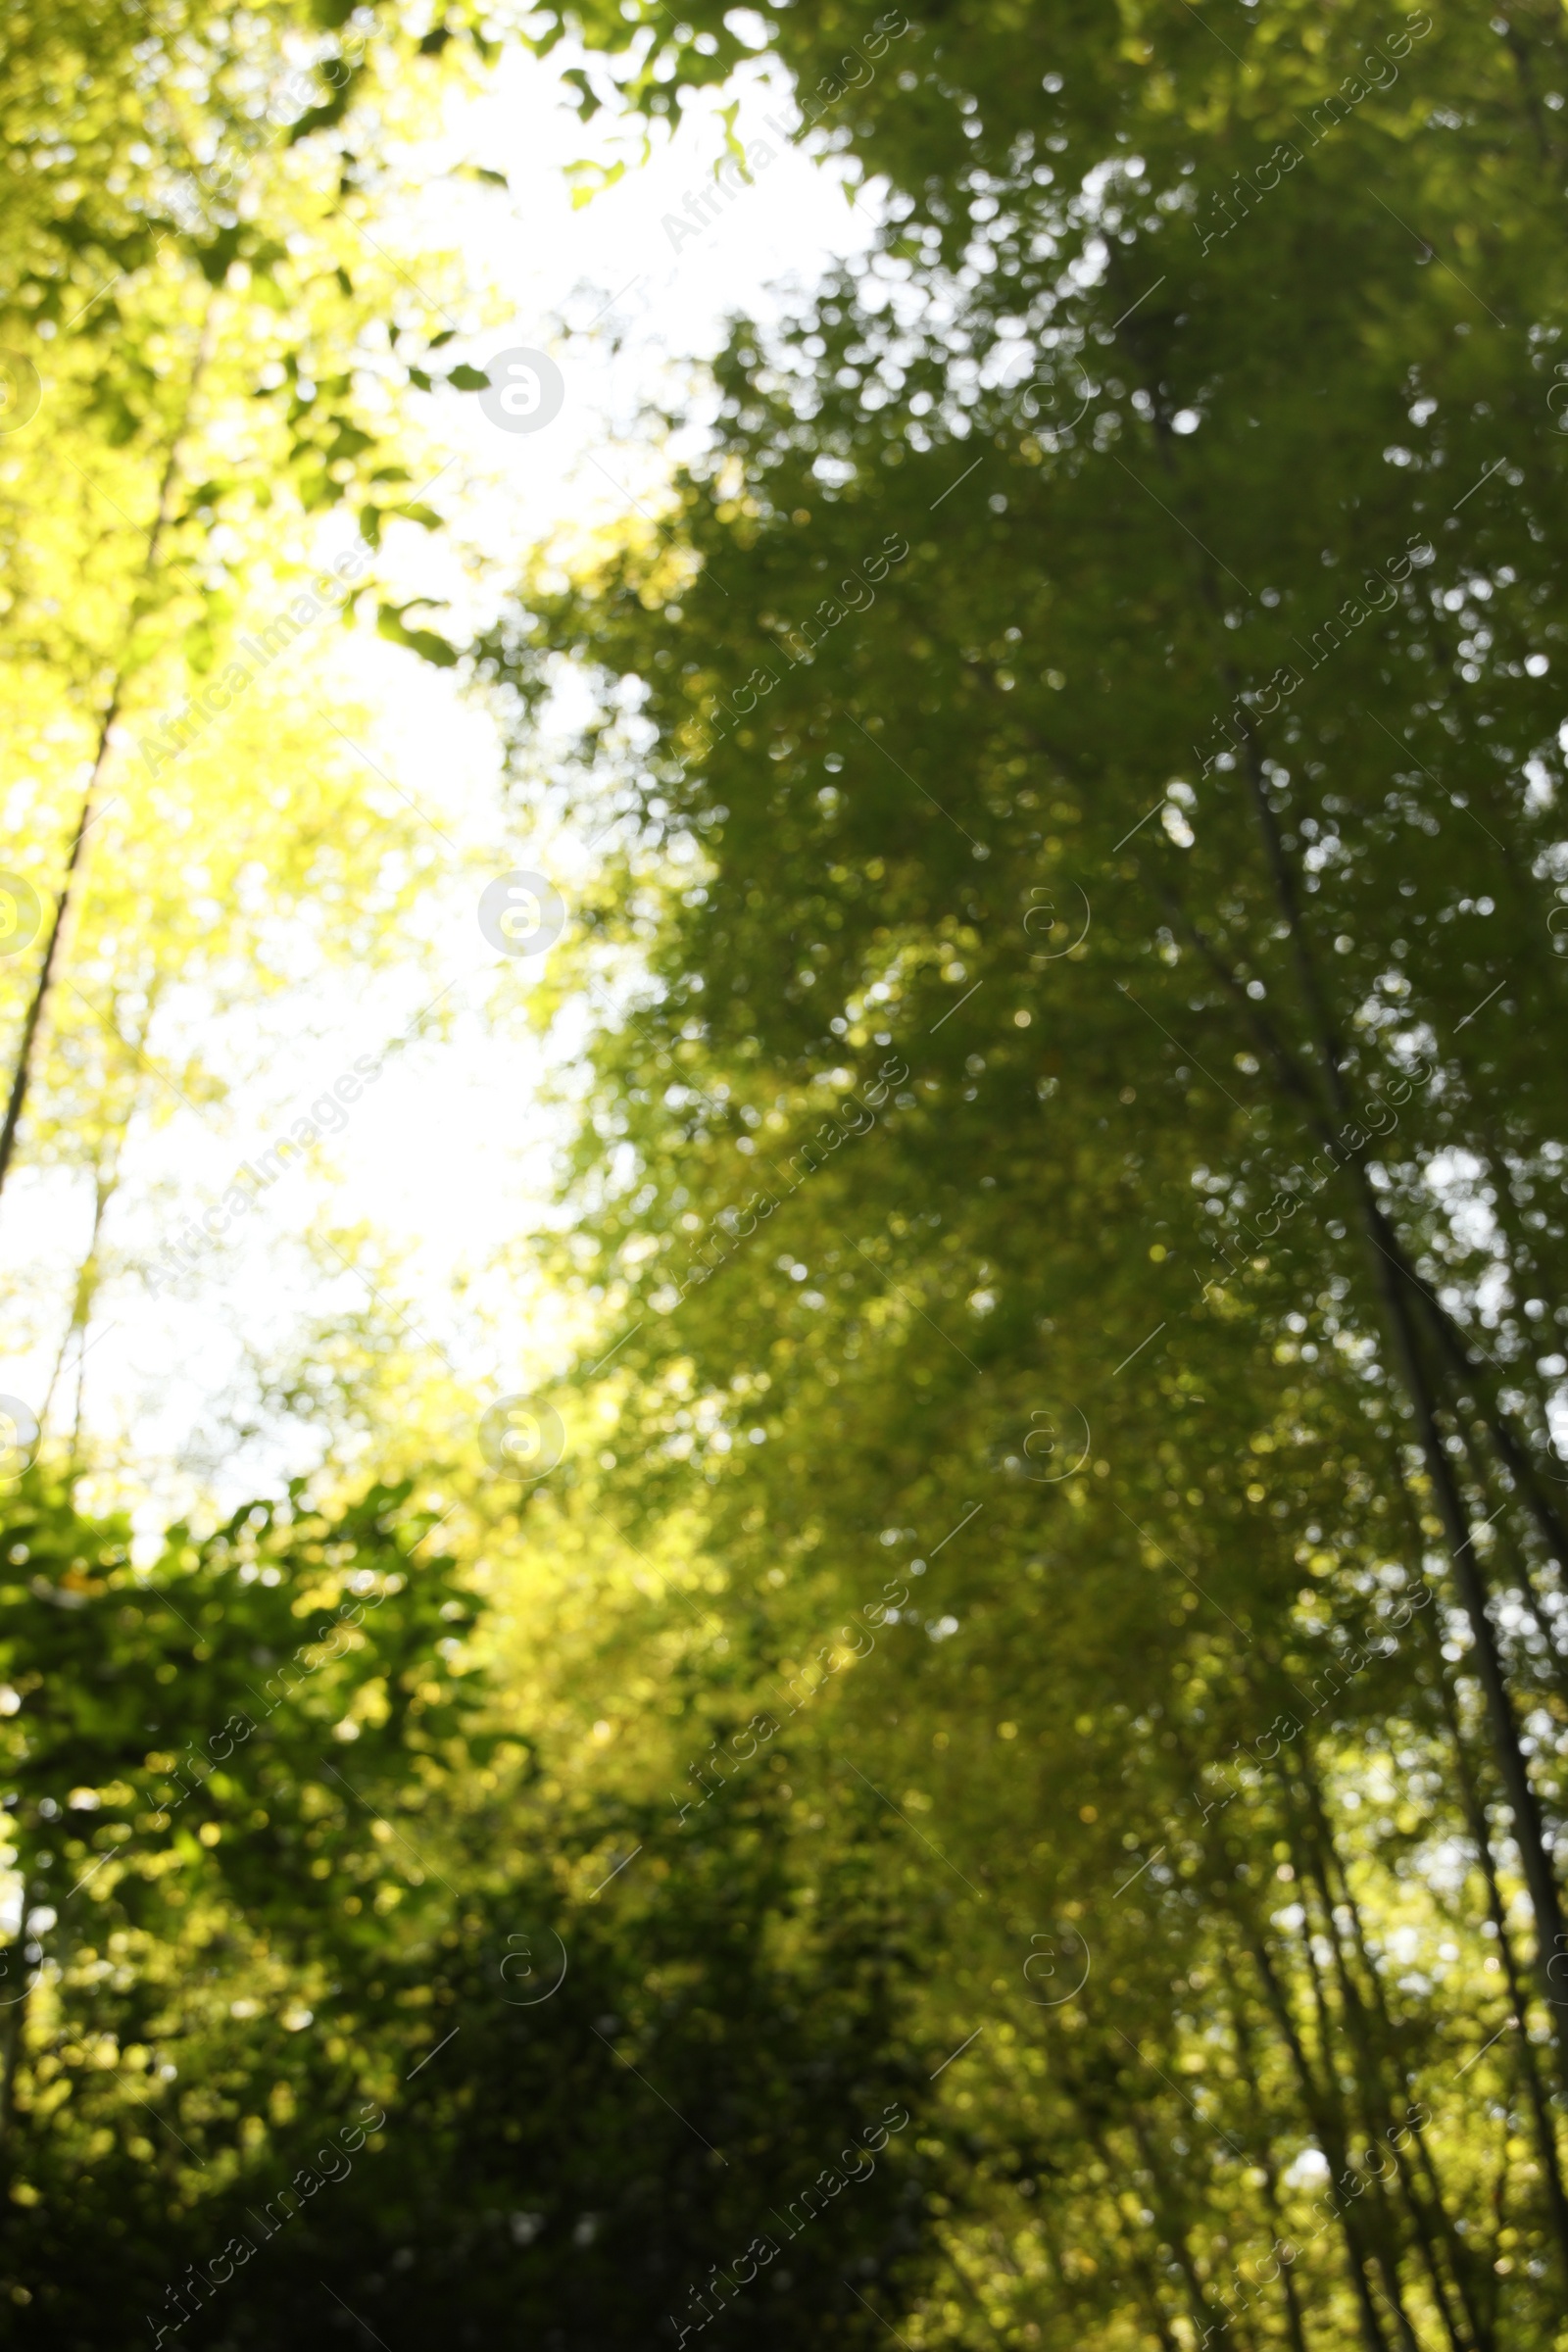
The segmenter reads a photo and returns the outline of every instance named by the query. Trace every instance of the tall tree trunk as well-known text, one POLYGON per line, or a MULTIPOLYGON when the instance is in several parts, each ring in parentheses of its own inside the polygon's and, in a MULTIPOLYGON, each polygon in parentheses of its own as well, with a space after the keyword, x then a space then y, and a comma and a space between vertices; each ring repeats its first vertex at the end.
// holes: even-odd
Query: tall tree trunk
POLYGON ((1568 1627, 1560 1628, 1549 1602, 1554 1596, 1544 1584, 1540 1562, 1532 1558, 1529 1544, 1521 1540, 1507 1509, 1512 1498, 1506 1491, 1498 1497, 1495 1483, 1467 1427, 1463 1413, 1455 1406, 1450 1415, 1475 1486, 1484 1501, 1486 1526, 1497 1522, 1499 1535, 1508 1547, 1517 1591, 1541 1634, 1545 1652, 1539 1669, 1544 1678, 1548 1678, 1559 1698, 1568 1704, 1568 1627))
MULTIPOLYGON (((1270 2010, 1291 2056, 1310 2126, 1337 2181, 1348 2168, 1348 2146, 1335 2091, 1320 2083, 1307 2056, 1297 2022, 1256 1921, 1239 1891, 1232 1897, 1270 2010)), ((1371 2293, 1368 2273, 1370 2255, 1354 2208, 1340 2208, 1336 2215, 1343 2238, 1363 2340, 1368 2352, 1388 2352, 1387 2336, 1371 2293)))
MULTIPOLYGON (((1415 1424, 1416 1435, 1445 1532, 1455 1590, 1470 1628, 1496 1762, 1509 1807, 1537 1927, 1536 1966, 1549 2004, 1555 1989, 1545 1972, 1557 1952, 1567 1948, 1562 1905, 1540 1807, 1524 1754, 1466 1514, 1438 1424, 1436 1395, 1420 1348, 1412 1302, 1414 1278, 1373 1189, 1363 1157, 1352 1154, 1348 1170, 1366 1260, 1398 1378, 1415 1424)), ((1256 733, 1249 726, 1245 745, 1247 775, 1278 910, 1288 935, 1329 1106, 1337 1121, 1349 1118, 1338 1033, 1324 998, 1301 920, 1293 873, 1268 794, 1256 733)), ((1568 2013, 1550 2008, 1560 2076, 1568 2088, 1568 2013)), ((1321 1141, 1333 1144, 1333 1129, 1320 1107, 1314 1113, 1321 1141)))
POLYGON ((80 1266, 74 1288, 71 1322, 50 1385, 51 1397, 73 1335, 76 1342, 76 1388, 70 1459, 74 1465, 80 1461, 85 1351, 99 1281, 98 1254, 106 1209, 118 1186, 118 1152, 111 1144, 107 1171, 101 1159, 94 1169, 94 1212, 87 1252, 80 1266))
MULTIPOLYGON (((1260 2117, 1267 2114, 1244 2002, 1238 1997, 1232 1999, 1231 2012, 1240 2067, 1250 2093, 1254 2109, 1260 2117)), ((1287 2328, 1292 2352, 1307 2352, 1298 2295, 1294 2275, 1294 2248, 1290 2261, 1281 2256, 1279 2273, 1284 2295, 1287 2328)), ((1284 2215, 1279 2189, 1279 2174, 1267 2132, 1260 2134, 1259 2167, 1264 2175, 1266 2198, 1277 2246, 1284 2242, 1284 2215)))
MULTIPOLYGON (((1377 1203, 1368 1180, 1364 1150, 1336 1145, 1335 1133, 1355 1122, 1342 1074, 1343 1043, 1314 963, 1303 923, 1296 880, 1268 795, 1260 741, 1250 717, 1245 724, 1244 762, 1273 892, 1288 936, 1330 1119, 1326 1124, 1309 1085, 1303 1090, 1315 1112, 1320 1141, 1348 1161, 1358 1193, 1361 1229, 1408 1292, 1404 1304, 1431 1331, 1440 1356, 1460 1390, 1470 1394, 1551 1551, 1568 1564, 1568 1521, 1545 1491, 1505 1413, 1491 1401, 1482 1368, 1473 1360, 1467 1336, 1417 1276, 1401 1244, 1377 1203)), ((1234 690, 1235 674, 1222 664, 1222 671, 1234 690)), ((1255 1020, 1256 1008, 1243 999, 1255 1020)))
POLYGON ((112 737, 130 677, 135 633, 146 612, 164 538, 172 521, 182 455, 190 431, 200 380, 211 355, 217 299, 216 292, 209 297, 180 417, 168 448, 155 517, 117 665, 97 732, 95 752, 71 841, 64 878, 54 906, 41 962, 24 1016, 4 1119, 0 1126, 0 1192, 4 1187, 14 1158, 18 1135, 38 1053, 48 1004, 79 896, 86 839, 96 815, 97 802, 110 753, 112 737))
MULTIPOLYGON (((1521 2067, 1535 2124, 1537 2148, 1546 2188, 1546 2201, 1563 2268, 1564 2282, 1568 2285, 1568 2202, 1549 2099, 1529 2033, 1529 1993, 1508 1928, 1485 1804, 1438 1631, 1426 1613, 1421 1614, 1422 1639, 1430 1669, 1429 1689, 1434 1693, 1448 1736, 1463 1814, 1486 1885, 1488 1915, 1494 1929, 1519 2036, 1521 2067)), ((1405 1516, 1413 1557, 1420 1558, 1420 1530, 1396 1463, 1396 1488, 1405 1516)))
POLYGON ((1456 2232, 1439 2197, 1439 2230, 1415 2182, 1404 2154, 1391 2134, 1405 2122, 1386 2073, 1385 2059, 1395 2067, 1401 2087, 1407 2089, 1395 2050, 1396 2031, 1385 2007, 1371 1955, 1366 1949, 1304 1737, 1293 1768, 1306 1801, 1308 1820, 1302 1843, 1324 1915, 1324 1934, 1332 1951, 1348 2037, 1361 2082, 1363 2111, 1370 2139, 1385 2137, 1394 2157, 1405 2208, 1414 2227, 1437 2307, 1453 2352, 1491 2352, 1490 2339, 1484 2333, 1455 2262, 1455 2281, 1466 2324, 1459 2323, 1439 2256, 1439 2231, 1452 2256, 1456 2232), (1362 1964, 1382 2030, 1381 2037, 1372 2031, 1374 2015, 1352 1971, 1339 1922, 1331 1870, 1341 1879, 1341 1904, 1351 1916, 1362 1964))
MULTIPOLYGON (((1420 2352, 1420 2347, 1404 2306, 1399 2272, 1401 2250, 1392 2225, 1393 2217, 1386 2203, 1369 2201, 1360 2213, 1367 2242, 1404 2352, 1420 2352)), ((1326 2072, 1333 2067, 1332 2051, 1341 2039, 1313 1943, 1311 1921, 1303 1901, 1302 1947, 1316 2014, 1319 2045, 1324 2054, 1326 2072)), ((1349 2161, 1350 2130, 1341 2106, 1341 2180, 1355 2176, 1349 2161)), ((1310 1862, 1303 1863, 1301 1842, 1294 1840, 1298 1885, 1304 1895, 1310 1877, 1310 1862)), ((1348 2017, 1344 2020, 1344 2039, 1351 2038, 1348 2017)), ((1334 1949, 1331 1918, 1327 1939, 1334 1949)))
POLYGON ((1152 2186, 1151 2192, 1157 2218, 1156 2227, 1160 2228, 1174 2254, 1188 2293, 1192 2322, 1200 2343, 1206 2340, 1205 2331, 1212 2320, 1214 2307, 1210 2304, 1199 2274, 1183 2218, 1177 2211, 1174 2195, 1165 2193, 1165 2185, 1171 2181, 1172 2168, 1158 2161, 1144 2115, 1134 2106, 1129 2117, 1130 2126, 1152 2186))
POLYGON ((1453 1696, 1440 1662, 1438 1688, 1452 1742, 1462 1801, 1487 1888, 1489 1916, 1494 1930, 1518 2032, 1521 2068, 1535 2125, 1537 2149, 1546 2189, 1546 2199, 1562 2264, 1564 2283, 1568 2287, 1568 2206, 1554 2122, 1529 2032, 1529 1999, 1509 1932, 1481 1792, 1477 1786, 1453 1696))

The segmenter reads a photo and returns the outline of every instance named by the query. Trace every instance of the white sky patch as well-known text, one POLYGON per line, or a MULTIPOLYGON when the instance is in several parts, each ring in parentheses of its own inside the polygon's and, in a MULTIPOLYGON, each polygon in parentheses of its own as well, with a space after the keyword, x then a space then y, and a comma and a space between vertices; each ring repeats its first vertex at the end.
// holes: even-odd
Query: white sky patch
MULTIPOLYGON (((585 1021, 551 1062, 522 1017, 541 960, 504 957, 480 936, 476 901, 487 879, 516 867, 545 871, 567 899, 593 863, 592 829, 575 830, 547 787, 533 808, 504 808, 502 749, 491 717, 453 679, 361 628, 318 630, 300 662, 301 692, 367 707, 372 724, 356 738, 377 805, 415 804, 438 855, 413 919, 408 968, 310 974, 302 989, 254 1007, 243 1061, 265 1065, 217 1109, 133 1125, 104 1237, 108 1265, 84 1352, 85 1427, 94 1445, 180 1508, 204 1489, 223 1507, 320 1460, 331 1434, 301 1419, 270 1418, 235 1454, 222 1401, 244 1384, 247 1349, 286 1361, 292 1334, 364 1305, 365 1284, 349 1273, 322 1284, 300 1247, 312 1225, 374 1229, 395 1299, 436 1375, 471 1392, 473 1424, 495 1394, 559 1378, 585 1340, 529 1266, 525 1238, 545 1221, 571 1111, 545 1093, 570 1079, 585 1021), (381 1075, 172 1291, 154 1294, 136 1268, 220 1203, 238 1167, 288 1133, 362 1056, 377 1060, 381 1075)), ((460 639, 493 613, 534 548, 657 509, 671 466, 705 428, 699 368, 721 345, 731 314, 777 318, 840 260, 864 255, 875 232, 878 190, 846 201, 844 169, 815 163, 784 135, 799 119, 784 79, 760 64, 697 103, 674 139, 656 131, 651 160, 576 210, 564 168, 580 157, 634 151, 637 137, 602 114, 585 129, 561 90, 564 44, 546 65, 510 51, 484 96, 455 103, 445 132, 416 154, 418 199, 393 207, 374 234, 399 256, 434 247, 461 250, 465 292, 435 288, 460 333, 435 356, 443 370, 518 346, 545 351, 565 379, 561 413, 541 431, 507 433, 486 419, 476 396, 441 390, 413 398, 414 427, 449 466, 433 495, 456 525, 447 543, 401 523, 387 537, 398 596, 437 600, 408 618, 460 639), (712 171, 726 151, 717 106, 738 96, 735 131, 754 168, 754 184, 712 171), (463 163, 506 172, 507 191, 450 174, 463 163), (663 406, 690 420, 668 440, 652 414, 663 406)), ((20 1293, 0 1369, 0 1390, 41 1407, 90 1226, 86 1186, 28 1165, 24 1149, 0 1225, 0 1278, 20 1293)), ((73 1356, 57 1389, 48 1429, 69 1435, 77 1374, 73 1356)), ((161 1033, 165 1055, 205 1009, 197 1002, 161 1033)), ((347 543, 353 524, 334 516, 321 533, 330 552, 347 543)))

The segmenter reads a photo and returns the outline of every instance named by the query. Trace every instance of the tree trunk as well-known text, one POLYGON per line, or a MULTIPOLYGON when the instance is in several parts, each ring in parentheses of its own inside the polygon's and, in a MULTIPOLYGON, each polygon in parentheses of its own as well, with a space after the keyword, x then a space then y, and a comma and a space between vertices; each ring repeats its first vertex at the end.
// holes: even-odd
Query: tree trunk
MULTIPOLYGON (((1549 2004, 1555 1989, 1545 1972, 1556 1954, 1567 1948, 1561 1901, 1540 1808, 1526 1764, 1466 1515, 1437 1422, 1435 1395, 1418 1346, 1409 1286, 1415 1282, 1371 1185, 1363 1159, 1352 1155, 1349 1173, 1365 1255, 1396 1371, 1405 1395, 1446 1539, 1455 1590, 1470 1628, 1496 1761, 1508 1803, 1537 1926, 1536 1967, 1549 2004)), ((1246 738, 1247 771, 1277 906, 1291 941, 1299 986, 1328 1098, 1337 1118, 1348 1114, 1340 1067, 1340 1041, 1320 987, 1300 918, 1295 883, 1268 795, 1256 736, 1250 727, 1246 738)), ((1550 2007, 1560 2077, 1568 2090, 1568 2015, 1550 2007)), ((1332 1145, 1333 1134, 1318 1112, 1319 1138, 1332 1145)))
POLYGON ((211 353, 217 295, 209 297, 182 413, 167 453, 156 513, 118 664, 98 730, 94 757, 71 841, 64 879, 56 901, 41 962, 25 1013, 0 1137, 0 1192, 9 1176, 49 1001, 79 898, 85 841, 95 819, 97 799, 110 753, 112 736, 129 680, 135 631, 146 611, 164 537, 172 519, 180 462, 193 415, 197 390, 211 353))

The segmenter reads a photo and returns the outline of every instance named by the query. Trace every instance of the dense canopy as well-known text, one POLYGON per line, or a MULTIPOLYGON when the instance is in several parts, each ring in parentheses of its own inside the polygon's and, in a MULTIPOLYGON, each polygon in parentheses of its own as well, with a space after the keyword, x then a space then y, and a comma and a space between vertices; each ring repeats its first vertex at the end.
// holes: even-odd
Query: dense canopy
MULTIPOLYGON (((867 258, 730 324, 701 432, 672 412, 662 502, 516 564, 471 644, 433 631, 370 580, 363 620, 465 681, 507 730, 515 799, 568 713, 567 794, 596 857, 532 1009, 568 1060, 574 1133, 556 1209, 533 1230, 579 1369, 527 1408, 544 1456, 368 1414, 311 1481, 141 1541, 90 1484, 77 1413, 10 1484, 0 1627, 13 1904, 0 1988, 1 2284, 22 2345, 704 2344, 1371 2352, 1534 2352, 1568 2342, 1568 1494, 1563 665, 1568 657, 1562 206, 1568 64, 1558 11, 1321 5, 719 9, 628 3, 522 18, 334 8, 143 23, 107 6, 12 24, 2 335, 52 365, 49 435, 0 439, 11 730, 38 940, 17 959, 8 1158, 89 1171, 99 1237, 162 994, 285 989, 297 947, 372 967, 421 889, 419 830, 327 757, 277 796, 266 749, 299 705, 139 779, 129 860, 77 910, 71 879, 131 712, 170 711, 223 667, 301 517, 351 505, 371 565, 393 522, 442 530, 400 403, 445 368, 434 305, 357 238, 410 121, 527 45, 634 149, 762 51, 795 76, 805 138, 864 186, 880 224, 867 258), (205 827, 220 923, 158 905, 161 839, 205 827), (225 138, 258 152, 247 201, 188 196, 225 138), (253 921, 239 867, 261 854, 273 897, 253 921), (259 135, 284 69, 312 79, 259 135), (62 460, 135 510, 92 506, 62 460)), ((99 1267, 86 1260, 70 1319, 83 1352, 99 1267)))

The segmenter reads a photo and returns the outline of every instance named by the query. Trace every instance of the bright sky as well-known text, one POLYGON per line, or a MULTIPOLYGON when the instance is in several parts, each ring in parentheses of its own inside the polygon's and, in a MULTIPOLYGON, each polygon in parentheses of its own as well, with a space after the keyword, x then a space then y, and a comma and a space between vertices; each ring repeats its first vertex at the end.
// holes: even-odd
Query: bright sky
MULTIPOLYGON (((517 868, 543 870, 570 903, 593 847, 546 807, 505 812, 500 743, 488 712, 445 674, 367 633, 320 629, 302 658, 299 691, 371 713, 359 745, 373 793, 414 803, 441 853, 405 967, 352 986, 333 976, 264 1012, 274 1045, 269 1071, 214 1117, 183 1111, 156 1132, 133 1132, 105 1242, 138 1260, 220 1200, 237 1164, 263 1151, 361 1056, 377 1056, 440 996, 427 1035, 402 1047, 336 1135, 279 1181, 174 1298, 123 1272, 103 1289, 85 1355, 85 1426, 174 1502, 207 1491, 230 1504, 321 1458, 326 1433, 266 1415, 248 1446, 236 1452, 229 1410, 246 1394, 245 1359, 288 1363, 305 1327, 364 1311, 367 1283, 349 1269, 325 1286, 300 1243, 311 1227, 372 1227, 385 1248, 376 1289, 412 1315, 411 1345, 451 1375, 451 1438, 471 1444, 480 1414, 497 1394, 545 1388, 572 1362, 576 1344, 518 1244, 546 1216, 567 1113, 541 1099, 553 1073, 521 1022, 505 1017, 544 966, 499 954, 479 930, 478 896, 487 878, 517 868)), ((439 495, 484 566, 468 567, 410 524, 394 556, 412 595, 449 600, 449 610, 410 616, 455 634, 495 609, 515 566, 541 542, 656 505, 672 457, 646 417, 650 402, 679 402, 735 310, 765 317, 838 258, 862 254, 872 237, 874 192, 851 208, 835 165, 816 165, 780 135, 800 121, 783 81, 756 67, 741 77, 737 128, 757 176, 723 202, 712 173, 725 146, 713 95, 639 169, 636 142, 602 113, 589 132, 560 95, 564 46, 545 65, 509 52, 484 99, 455 104, 446 135, 417 156, 418 203, 376 228, 388 251, 457 250, 469 299, 440 295, 461 332, 440 357, 483 368, 509 349, 543 350, 562 371, 562 407, 541 430, 501 430, 472 396, 432 395, 418 424, 452 459, 439 495), (574 211, 564 166, 620 145, 633 164, 619 184, 574 211), (508 191, 449 174, 464 162, 506 172, 508 191), (697 236, 671 236, 695 212, 714 215, 697 236)), ((89 1227, 84 1197, 23 1167, 8 1190, 3 1271, 29 1275, 39 1328, 15 1320, 0 1369, 0 1390, 41 1407, 89 1227)), ((76 1370, 69 1365, 48 1426, 69 1433, 76 1370)))

